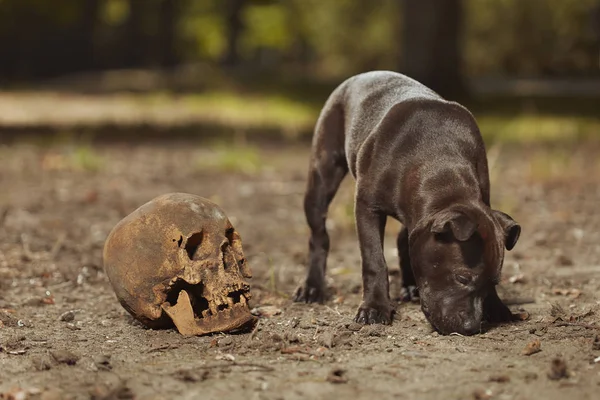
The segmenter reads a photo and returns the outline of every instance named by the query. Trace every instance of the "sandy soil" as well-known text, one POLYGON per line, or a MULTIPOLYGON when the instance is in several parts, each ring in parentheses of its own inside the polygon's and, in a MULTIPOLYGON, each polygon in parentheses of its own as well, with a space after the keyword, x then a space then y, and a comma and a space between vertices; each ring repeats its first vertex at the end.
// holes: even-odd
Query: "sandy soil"
MULTIPOLYGON (((230 150, 233 163, 215 158, 214 148, 197 143, 148 145, 120 143, 88 149, 70 145, 0 147, 0 394, 0 398, 85 399, 221 399, 330 399, 334 398, 479 399, 595 399, 600 389, 600 217, 600 146, 584 144, 578 147, 490 149, 494 206, 512 214, 523 226, 522 237, 515 250, 507 254, 500 294, 515 311, 522 308, 530 312, 530 319, 521 323, 488 327, 485 333, 471 337, 441 336, 431 330, 417 304, 400 304, 393 326, 358 326, 351 321, 360 299, 359 255, 352 219, 352 182, 347 180, 332 207, 330 224, 332 245, 328 271, 336 295, 326 306, 293 304, 288 297, 304 274, 308 232, 301 209, 308 147, 264 147, 244 166, 248 154, 230 150), (252 307, 273 306, 278 315, 261 318, 254 332, 185 338, 173 330, 151 331, 137 324, 117 302, 102 268, 102 248, 107 233, 124 216, 156 195, 177 191, 195 193, 215 200, 223 207, 242 236, 245 252, 254 273, 252 307), (523 351, 539 344, 541 351, 526 356, 523 351)), ((398 262, 393 243, 400 225, 390 222, 386 234, 386 257, 391 268, 397 269, 398 262)))

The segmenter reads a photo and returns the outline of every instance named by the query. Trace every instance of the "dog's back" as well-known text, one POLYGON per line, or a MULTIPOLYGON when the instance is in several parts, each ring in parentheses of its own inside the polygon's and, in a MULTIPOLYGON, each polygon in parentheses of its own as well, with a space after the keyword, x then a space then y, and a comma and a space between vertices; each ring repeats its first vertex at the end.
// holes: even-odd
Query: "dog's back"
POLYGON ((420 83, 404 75, 389 71, 372 71, 355 76, 345 81, 333 92, 324 108, 321 118, 322 122, 336 120, 341 132, 336 133, 328 132, 324 134, 343 136, 344 150, 350 171, 355 176, 360 149, 366 144, 379 149, 369 149, 363 153, 383 153, 392 152, 398 156, 411 153, 413 162, 418 162, 421 154, 428 161, 430 152, 438 152, 440 156, 478 160, 485 156, 483 142, 475 121, 470 112, 458 103, 446 100, 432 90, 420 83), (456 146, 457 141, 463 143, 470 142, 470 146, 456 146), (466 151, 470 154, 456 154, 453 149, 462 153, 466 151))
POLYGON ((413 100, 426 100, 445 101, 441 96, 422 84, 408 77, 398 73, 389 71, 373 71, 354 76, 340 85, 341 95, 339 99, 344 105, 345 125, 350 128, 352 132, 346 132, 347 136, 359 136, 360 132, 372 130, 390 111, 397 104, 413 100))

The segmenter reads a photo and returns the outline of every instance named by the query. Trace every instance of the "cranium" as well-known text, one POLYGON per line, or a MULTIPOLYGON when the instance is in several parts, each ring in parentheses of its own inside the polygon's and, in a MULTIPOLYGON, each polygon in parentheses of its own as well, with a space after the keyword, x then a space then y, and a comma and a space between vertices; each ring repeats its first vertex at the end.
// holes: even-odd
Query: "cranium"
POLYGON ((119 222, 110 233, 104 246, 104 266, 108 277, 122 306, 146 326, 153 328, 173 327, 173 322, 182 335, 196 335, 240 329, 255 323, 255 318, 251 314, 247 302, 250 297, 249 286, 245 279, 252 276, 243 254, 240 236, 219 206, 199 196, 181 193, 173 193, 160 196, 143 205, 119 222))

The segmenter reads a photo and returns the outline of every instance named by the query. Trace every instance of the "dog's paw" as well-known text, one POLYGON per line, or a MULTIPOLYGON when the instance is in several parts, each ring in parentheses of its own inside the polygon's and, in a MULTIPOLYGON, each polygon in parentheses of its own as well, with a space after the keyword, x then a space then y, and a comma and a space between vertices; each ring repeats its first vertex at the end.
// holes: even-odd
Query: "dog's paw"
POLYGON ((418 288, 415 286, 410 285, 412 286, 403 286, 400 293, 400 301, 404 303, 412 302, 415 303, 419 303, 420 301, 418 288))
POLYGON ((393 315, 395 311, 391 305, 380 305, 363 303, 359 308, 357 313, 354 319, 355 322, 363 324, 379 324, 390 325, 393 319, 393 315))
POLYGON ((293 298, 294 302, 313 303, 318 303, 323 304, 326 299, 326 290, 323 288, 317 286, 313 286, 308 284, 303 284, 305 285, 300 286, 295 290, 293 298))

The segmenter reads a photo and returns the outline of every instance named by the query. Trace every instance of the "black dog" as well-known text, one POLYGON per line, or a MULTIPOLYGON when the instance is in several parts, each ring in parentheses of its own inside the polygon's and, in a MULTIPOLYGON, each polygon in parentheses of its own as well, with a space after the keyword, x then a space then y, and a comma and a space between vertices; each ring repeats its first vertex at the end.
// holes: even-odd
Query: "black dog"
POLYGON ((483 319, 493 322, 512 321, 512 314, 498 297, 495 287, 499 282, 505 248, 510 251, 516 243, 522 229, 509 215, 490 209, 490 186, 485 147, 472 113, 458 103, 447 101, 425 86, 401 74, 384 71, 375 71, 354 76, 340 85, 328 99, 317 122, 313 141, 308 184, 304 202, 306 217, 311 230, 308 273, 305 283, 296 292, 294 300, 304 302, 324 302, 326 293, 325 274, 329 243, 325 222, 329 205, 349 169, 356 180, 355 215, 362 261, 363 299, 354 321, 361 323, 391 323, 394 311, 389 295, 389 281, 383 250, 383 235, 387 215, 397 219, 405 226, 397 238, 404 286, 408 290, 416 285, 424 314, 441 334, 456 332, 467 335, 480 332, 483 319))

